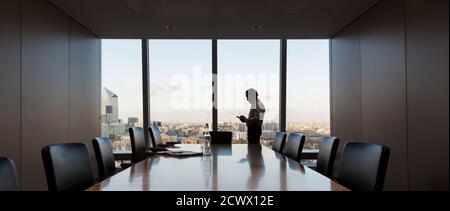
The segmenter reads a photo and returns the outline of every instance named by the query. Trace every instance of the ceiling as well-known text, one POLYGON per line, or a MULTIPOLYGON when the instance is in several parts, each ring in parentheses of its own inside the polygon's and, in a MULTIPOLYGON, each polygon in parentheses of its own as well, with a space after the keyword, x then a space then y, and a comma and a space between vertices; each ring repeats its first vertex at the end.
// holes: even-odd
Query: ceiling
POLYGON ((343 28, 380 0, 47 0, 103 38, 127 38, 131 39, 144 38, 328 38, 343 28))

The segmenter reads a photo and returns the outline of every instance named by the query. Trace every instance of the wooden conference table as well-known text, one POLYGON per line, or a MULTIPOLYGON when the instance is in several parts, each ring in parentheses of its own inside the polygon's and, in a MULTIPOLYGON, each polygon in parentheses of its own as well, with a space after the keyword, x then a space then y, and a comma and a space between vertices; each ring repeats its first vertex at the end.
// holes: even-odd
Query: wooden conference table
MULTIPOLYGON (((348 189, 309 168, 304 166, 293 160, 264 146, 258 145, 234 144, 232 145, 211 145, 212 151, 212 156, 201 156, 178 157, 166 155, 155 155, 135 164, 115 175, 102 181, 87 189, 89 191, 215 191, 344 191, 348 189)), ((195 151, 200 151, 200 145, 190 145, 178 145, 183 149, 195 151)))

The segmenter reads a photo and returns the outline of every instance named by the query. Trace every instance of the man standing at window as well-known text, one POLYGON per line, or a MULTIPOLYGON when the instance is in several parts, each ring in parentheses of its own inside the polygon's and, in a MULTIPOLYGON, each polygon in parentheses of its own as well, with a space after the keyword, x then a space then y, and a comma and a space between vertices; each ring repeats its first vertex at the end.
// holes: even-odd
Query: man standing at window
POLYGON ((254 89, 248 89, 246 92, 247 101, 251 104, 250 112, 249 113, 248 118, 242 115, 241 116, 237 116, 237 118, 239 118, 241 122, 246 123, 248 129, 247 131, 248 143, 251 144, 260 144, 260 137, 262 133, 262 126, 264 117, 265 109, 264 105, 263 104, 258 98, 258 92, 254 89))

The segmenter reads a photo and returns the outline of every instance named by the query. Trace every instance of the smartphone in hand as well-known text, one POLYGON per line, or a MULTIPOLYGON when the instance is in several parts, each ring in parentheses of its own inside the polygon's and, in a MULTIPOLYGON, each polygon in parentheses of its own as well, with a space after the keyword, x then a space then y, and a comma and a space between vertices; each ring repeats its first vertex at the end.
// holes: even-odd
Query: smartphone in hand
POLYGON ((245 116, 241 115, 242 116, 235 116, 239 119, 240 119, 241 122, 246 122, 246 118, 247 119, 245 116))

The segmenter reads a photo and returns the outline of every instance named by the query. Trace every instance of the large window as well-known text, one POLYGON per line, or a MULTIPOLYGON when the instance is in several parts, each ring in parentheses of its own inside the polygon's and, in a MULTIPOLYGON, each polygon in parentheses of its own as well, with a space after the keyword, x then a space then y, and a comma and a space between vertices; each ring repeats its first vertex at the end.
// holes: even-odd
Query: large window
POLYGON ((150 123, 159 126, 161 131, 163 142, 174 141, 179 141, 186 144, 198 144, 201 137, 201 133, 207 122, 211 128, 212 116, 212 44, 212 40, 149 40, 149 63, 150 103, 150 123))
MULTIPOLYGON (((261 144, 270 145, 279 129, 280 57, 280 40, 230 40, 217 40, 217 75, 212 76, 212 40, 148 40, 149 50, 149 109, 150 123, 159 126, 162 134, 163 142, 174 141, 185 143, 199 143, 205 123, 212 127, 212 112, 213 78, 217 79, 217 93, 214 93, 217 100, 218 130, 233 132, 233 143, 247 143, 247 126, 235 117, 241 115, 248 116, 251 105, 246 99, 245 91, 252 88, 257 90, 261 101, 265 109, 262 128, 261 144)), ((321 137, 330 135, 329 70, 329 40, 287 40, 287 81, 286 126, 287 132, 303 132, 307 137, 304 149, 318 149, 321 137)), ((130 149, 128 127, 143 127, 142 54, 141 50, 142 40, 102 40, 102 92, 101 123, 102 135, 111 138, 114 149, 130 149)))
POLYGON ((321 137, 330 135, 329 73, 329 44, 328 40, 287 40, 287 111, 286 115, 287 123, 287 132, 301 132, 305 134, 307 138, 304 147, 306 149, 318 149, 321 137))
POLYGON ((218 130, 233 131, 233 143, 247 143, 247 127, 235 117, 241 115, 249 116, 250 105, 246 98, 245 91, 250 88, 256 89, 265 108, 264 121, 262 127, 261 144, 268 145, 273 141, 275 134, 279 129, 279 83, 280 61, 280 40, 218 40, 218 130))
POLYGON ((128 132, 128 127, 142 127, 143 117, 142 96, 142 73, 141 40, 102 40, 102 90, 101 113, 101 132, 102 136, 109 137, 112 142, 113 150, 127 150, 131 149, 130 142, 130 138, 128 132))

